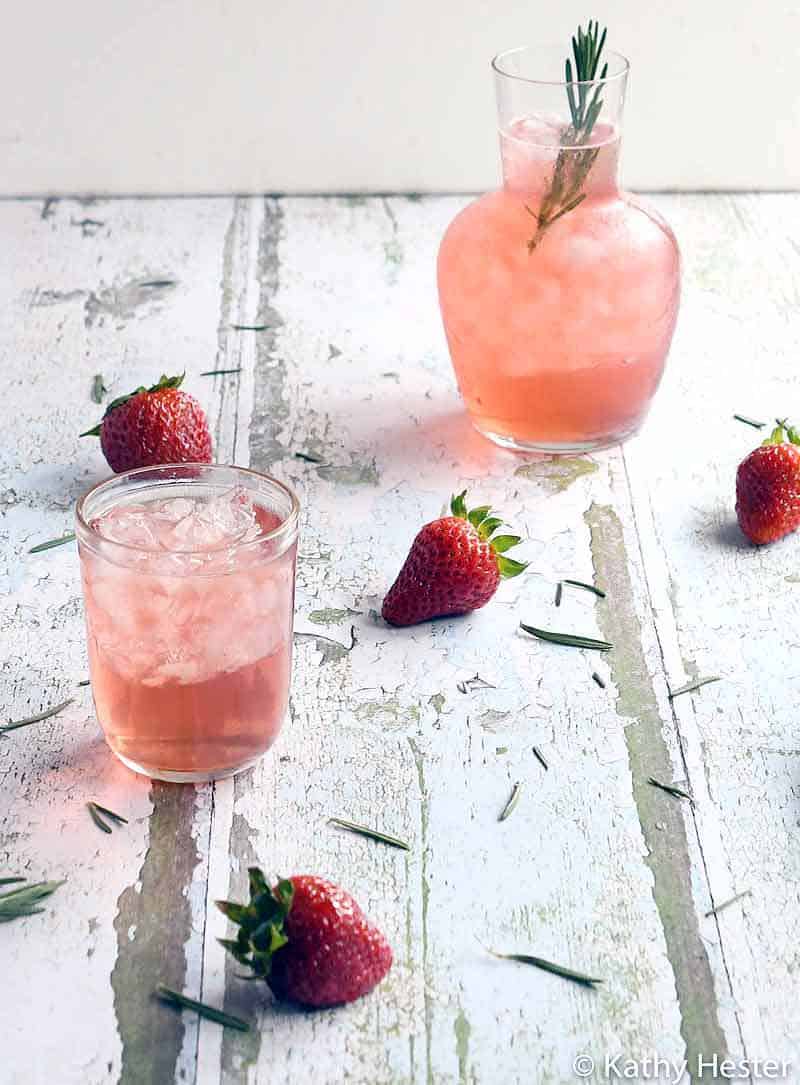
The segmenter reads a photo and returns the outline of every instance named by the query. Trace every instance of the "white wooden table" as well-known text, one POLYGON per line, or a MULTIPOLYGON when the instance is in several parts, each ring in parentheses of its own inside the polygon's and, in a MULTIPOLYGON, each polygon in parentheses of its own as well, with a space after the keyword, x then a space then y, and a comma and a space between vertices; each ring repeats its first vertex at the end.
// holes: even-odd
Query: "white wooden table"
POLYGON ((196 199, 0 203, 3 273, 0 282, 2 585, 2 717, 15 720, 72 696, 68 710, 0 740, 0 875, 68 879, 40 915, 0 925, 0 1080, 4 1085, 217 1084, 489 1085, 572 1081, 575 1056, 614 1057, 697 1063, 697 1058, 784 1059, 793 1064, 782 1080, 800 1081, 800 718, 800 537, 759 551, 744 544, 733 519, 734 468, 759 437, 731 415, 799 414, 800 196, 670 196, 654 200, 677 230, 685 259, 685 298, 667 375, 644 433, 621 451, 548 462, 497 450, 472 431, 458 401, 438 317, 434 272, 437 241, 462 198, 196 199), (292 715, 273 753, 241 779, 198 788, 149 783, 124 769, 102 744, 88 687, 78 569, 74 545, 29 556, 29 546, 69 529, 77 495, 107 472, 96 441, 76 437, 99 417, 88 390, 98 372, 114 394, 182 369, 211 416, 218 459, 272 471, 297 489, 303 505, 292 715), (376 993, 349 1007, 311 1014, 274 1006, 266 988, 240 982, 216 941, 226 923, 209 902, 241 895, 251 862, 277 873, 319 872, 349 887, 391 939, 397 963, 376 993), (415 530, 464 486, 524 530, 532 572, 503 586, 491 606, 469 618, 392 631, 376 615, 415 530), (150 998, 158 980, 257 1022, 248 1036, 174 1012, 150 998), (596 991, 488 955, 480 945, 531 952, 606 980, 596 991), (539 643, 516 631, 519 620, 611 639, 607 657, 539 643), (408 854, 327 826, 329 814, 376 825, 409 841, 408 854), (130 824, 105 837, 88 819, 89 798, 128 816, 130 824), (598 582, 607 600, 568 590, 556 611, 553 585, 562 576, 598 582), (670 701, 667 690, 708 674, 725 680, 670 701), (690 788, 694 806, 649 786, 648 776, 690 788), (502 824, 497 817, 516 780, 525 784, 517 810, 502 824), (457 684, 477 673, 494 687, 461 693, 457 684), (747 889, 751 894, 714 916, 708 910, 747 889), (201 378, 202 370, 233 367, 241 374, 201 378), (296 451, 322 455, 330 467, 298 460, 296 451), (267 324, 263 332, 233 330, 235 324, 267 324))

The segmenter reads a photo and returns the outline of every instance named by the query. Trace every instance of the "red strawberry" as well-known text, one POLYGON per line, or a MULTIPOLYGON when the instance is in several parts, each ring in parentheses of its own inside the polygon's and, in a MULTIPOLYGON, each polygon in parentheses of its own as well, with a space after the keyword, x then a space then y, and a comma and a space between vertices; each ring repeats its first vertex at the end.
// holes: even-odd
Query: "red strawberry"
POLYGON ((736 483, 736 511, 741 530, 753 543, 762 544, 774 541, 796 530, 800 525, 800 447, 800 437, 793 427, 779 421, 769 438, 745 458, 738 468, 736 483))
POLYGON ((162 374, 160 381, 148 389, 142 386, 131 393, 113 400, 108 406, 101 423, 80 436, 99 436, 103 452, 113 472, 166 463, 212 462, 211 438, 205 414, 199 403, 190 395, 179 389, 183 376, 169 378, 162 374))
POLYGON ((276 997, 314 1007, 330 1006, 353 1001, 372 990, 387 975, 392 963, 392 950, 381 932, 368 921, 351 895, 329 881, 314 876, 302 875, 280 880, 274 887, 270 887, 261 871, 253 866, 249 869, 250 899, 248 906, 220 900, 217 907, 239 927, 236 940, 220 939, 223 945, 239 963, 250 968, 255 976, 266 980, 276 997))
POLYGON ((492 598, 501 579, 519 575, 528 565, 505 556, 505 552, 521 540, 517 535, 491 535, 503 522, 491 514, 489 505, 466 511, 466 491, 451 499, 451 516, 440 518, 424 526, 413 541, 408 557, 384 600, 382 611, 383 618, 392 625, 406 626, 437 617, 467 613, 483 606, 492 598))

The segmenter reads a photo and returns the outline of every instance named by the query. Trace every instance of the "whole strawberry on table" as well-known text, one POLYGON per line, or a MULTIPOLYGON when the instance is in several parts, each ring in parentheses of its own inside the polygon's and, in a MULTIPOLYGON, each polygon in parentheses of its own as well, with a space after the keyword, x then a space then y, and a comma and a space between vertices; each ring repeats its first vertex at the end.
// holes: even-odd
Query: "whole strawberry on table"
POLYGON ((489 506, 480 506, 469 511, 466 506, 466 491, 451 498, 450 516, 441 517, 424 526, 413 541, 408 557, 383 602, 382 617, 392 625, 407 626, 438 617, 466 614, 483 606, 494 596, 501 579, 515 577, 524 571, 528 564, 508 557, 506 552, 520 542, 520 536, 496 532, 502 527, 502 520, 493 514, 489 506))
POLYGON ((778 422, 769 437, 743 460, 738 469, 736 481, 736 509, 739 526, 748 539, 757 544, 765 544, 775 541, 800 528, 800 433, 784 420, 778 422))
POLYGON ((217 900, 217 906, 238 927, 237 938, 219 940, 238 962, 252 971, 254 977, 266 980, 276 998, 318 1008, 351 1002, 372 990, 387 974, 392 964, 392 951, 384 936, 364 915, 360 907, 349 893, 325 879, 309 875, 294 876, 270 886, 260 868, 250 867, 249 872, 250 899, 248 904, 217 900))
POLYGON ((100 423, 79 436, 99 436, 102 450, 110 467, 117 473, 136 468, 168 463, 210 463, 212 459, 211 437, 205 413, 198 401, 180 388, 184 374, 173 377, 164 376, 150 388, 140 386, 131 393, 114 399, 108 406, 100 423))

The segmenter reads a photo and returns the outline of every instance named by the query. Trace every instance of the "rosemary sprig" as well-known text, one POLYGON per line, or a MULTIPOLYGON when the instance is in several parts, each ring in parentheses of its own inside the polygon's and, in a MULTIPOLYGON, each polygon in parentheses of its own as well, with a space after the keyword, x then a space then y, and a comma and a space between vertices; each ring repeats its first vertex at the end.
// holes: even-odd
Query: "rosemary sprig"
POLYGON ((747 889, 738 893, 712 908, 705 913, 706 918, 717 915, 720 912, 736 902, 751 895, 751 889, 747 889))
POLYGON ((103 375, 98 373, 93 377, 91 392, 91 398, 94 403, 101 404, 104 396, 108 390, 104 383, 103 375))
POLYGON ((92 819, 96 826, 104 832, 108 834, 112 833, 112 828, 104 819, 102 814, 119 824, 128 824, 127 819, 105 807, 93 801, 88 801, 86 805, 92 819))
POLYGON ((67 543, 74 541, 76 537, 74 532, 68 532, 62 536, 36 545, 30 548, 28 552, 32 554, 36 554, 67 543))
POLYGON ((688 800, 691 804, 694 801, 691 795, 680 787, 670 784, 665 784, 650 776, 647 781, 652 786, 664 791, 672 796, 688 800))
POLYGON ((560 633, 544 630, 520 622, 521 629, 539 639, 561 645, 601 651, 607 651, 612 649, 613 645, 607 641, 584 636, 560 633))
POLYGON ((533 955, 518 953, 501 953, 486 947, 490 954, 499 959, 514 961, 520 963, 528 964, 586 987, 594 988, 598 984, 603 983, 602 979, 589 976, 533 955))
POLYGON ((208 376, 230 374, 238 373, 242 371, 242 367, 235 367, 233 368, 224 368, 201 372, 199 376, 208 376))
POLYGON ((545 770, 545 771, 549 770, 549 766, 546 760, 538 747, 534 745, 532 748, 532 752, 537 759, 545 770))
POLYGON ((410 851, 409 845, 401 839, 382 832, 350 821, 336 817, 329 817, 328 822, 339 827, 355 833, 400 849, 410 851))
POLYGON ((733 418, 738 421, 757 429, 763 429, 767 423, 754 420, 746 416, 734 412, 733 418))
POLYGON ((692 692, 708 684, 720 681, 722 679, 718 676, 710 676, 692 681, 668 693, 669 700, 673 700, 674 698, 686 693, 692 692))
POLYGON ((25 885, 0 895, 0 922, 7 922, 14 919, 43 912, 43 908, 36 906, 43 900, 56 891, 65 881, 43 882, 25 885))
POLYGON ((511 814, 519 802, 522 790, 522 784, 516 781, 513 786, 511 794, 498 818, 499 823, 506 820, 511 814))
POLYGON ((4 725, 0 725, 0 734, 43 721, 57 714, 73 702, 74 698, 68 698, 62 702, 42 712, 17 721, 12 721, 4 725))
MULTIPOLYGON (((571 59, 565 61, 566 88, 572 123, 564 129, 550 187, 545 193, 537 212, 526 206, 526 210, 536 219, 536 233, 527 243, 529 253, 533 253, 545 231, 562 216, 575 209, 586 198, 582 188, 599 152, 599 147, 585 147, 604 104, 600 96, 602 84, 592 88, 591 84, 596 78, 607 30, 600 31, 598 22, 590 20, 585 32, 580 25, 572 41, 574 67, 571 59)), ((609 66, 605 63, 599 76, 601 82, 607 75, 609 66)))
POLYGON ((566 578, 562 580, 564 584, 583 589, 592 593, 601 598, 606 598, 606 592, 592 584, 573 579, 566 578))
POLYGON ((156 996, 163 1001, 180 1008, 186 1008, 194 1010, 199 1016, 239 1031, 247 1032, 251 1029, 249 1023, 240 1018, 226 1013, 208 1005, 183 995, 159 983, 155 989, 156 996))

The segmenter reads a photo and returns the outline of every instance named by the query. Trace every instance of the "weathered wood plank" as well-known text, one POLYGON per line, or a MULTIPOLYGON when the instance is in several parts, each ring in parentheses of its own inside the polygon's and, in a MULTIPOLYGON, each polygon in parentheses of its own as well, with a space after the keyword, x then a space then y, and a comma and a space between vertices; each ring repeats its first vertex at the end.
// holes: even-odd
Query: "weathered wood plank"
POLYGON ((668 679, 673 688, 698 675, 719 674, 725 680, 672 702, 684 761, 696 801, 695 816, 711 908, 749 887, 753 893, 717 917, 701 919, 701 931, 727 982, 729 1011, 736 1018, 730 1032, 739 1053, 753 1059, 785 1059, 792 1067, 788 1080, 797 1080, 800 1050, 796 1008, 800 999, 794 931, 798 912, 797 809, 797 671, 795 652, 797 539, 760 549, 749 546, 735 523, 734 491, 736 464, 760 439, 756 431, 733 420, 734 411, 769 421, 795 410, 797 394, 798 321, 800 196, 669 196, 658 200, 683 242, 685 296, 671 367, 646 429, 625 453, 654 617, 668 679))
POLYGON ((30 877, 67 877, 67 884, 48 902, 47 914, 0 927, 3 959, 9 963, 13 996, 0 998, 4 1080, 18 1082, 57 1077, 64 1084, 118 1081, 131 1084, 193 1079, 198 1026, 191 1016, 179 1017, 150 1000, 157 979, 199 991, 212 791, 153 785, 125 771, 105 750, 92 712, 90 690, 75 686, 87 673, 75 544, 32 557, 27 548, 70 527, 75 498, 90 484, 108 473, 96 441, 77 437, 103 410, 88 397, 93 375, 101 371, 112 396, 168 371, 186 371, 188 387, 205 402, 216 422, 217 443, 227 457, 232 449, 230 407, 212 381, 196 375, 214 366, 220 312, 221 280, 235 290, 234 254, 225 237, 237 234, 232 200, 171 202, 29 203, 0 203, 0 229, 15 265, 1 280, 0 356, 9 379, 2 407, 3 584, 11 591, 2 601, 2 712, 17 717, 73 694, 76 702, 52 721, 13 733, 0 747, 0 867, 30 877), (92 824, 84 807, 91 798, 128 816, 129 825, 106 837, 92 824))

